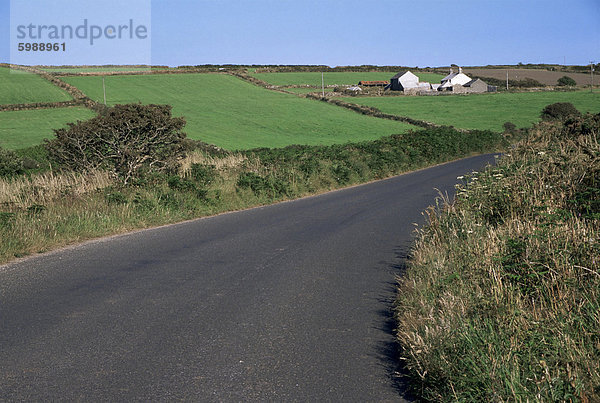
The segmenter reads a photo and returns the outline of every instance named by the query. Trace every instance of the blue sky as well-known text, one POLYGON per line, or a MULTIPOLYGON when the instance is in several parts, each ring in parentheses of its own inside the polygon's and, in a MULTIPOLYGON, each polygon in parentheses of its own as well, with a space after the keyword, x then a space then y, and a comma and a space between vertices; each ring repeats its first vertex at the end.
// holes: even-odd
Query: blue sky
MULTIPOLYGON (((428 66, 504 64, 531 63, 587 64, 591 60, 600 61, 600 0, 409 0, 178 0, 137 0, 148 3, 151 13, 150 42, 137 42, 134 47, 125 47, 111 53, 109 47, 95 46, 90 54, 104 63, 124 64, 149 61, 156 65, 239 64, 324 64, 329 66, 370 64, 381 65, 428 66)), ((59 5, 69 0, 44 0, 40 16, 42 23, 51 24, 60 16, 74 24, 99 15, 88 8, 84 16, 74 7, 59 5)), ((10 0, 0 0, 0 61, 10 61, 11 38, 10 0)), ((135 10, 109 6, 106 14, 128 19, 128 15, 137 17, 135 10)), ((90 0, 77 0, 71 4, 99 4, 90 0)), ((33 0, 12 0, 13 4, 33 0)))

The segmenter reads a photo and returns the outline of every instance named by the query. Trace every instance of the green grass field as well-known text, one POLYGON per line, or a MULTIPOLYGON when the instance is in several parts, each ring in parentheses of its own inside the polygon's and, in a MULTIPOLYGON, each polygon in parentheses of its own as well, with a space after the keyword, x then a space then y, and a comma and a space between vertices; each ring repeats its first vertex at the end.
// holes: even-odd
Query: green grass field
POLYGON ((527 127, 533 123, 539 121, 539 114, 546 105, 558 102, 569 102, 582 112, 589 112, 596 113, 600 112, 600 93, 581 92, 574 92, 496 93, 461 96, 457 95, 439 96, 383 97, 344 97, 343 101, 374 107, 385 113, 409 117, 446 125, 452 125, 459 128, 503 131, 502 124, 509 121, 519 127, 527 127))
POLYGON ((151 71, 151 68, 145 67, 58 67, 56 68, 42 68, 41 70, 48 72, 55 72, 72 73, 74 74, 81 73, 119 72, 146 71, 151 71))
MULTIPOLYGON (((257 147, 278 147, 293 144, 331 144, 374 139, 390 134, 403 132, 413 127, 399 122, 383 120, 361 115, 335 106, 312 100, 299 98, 295 95, 279 93, 260 88, 235 77, 219 74, 186 74, 180 75, 112 76, 105 78, 108 104, 136 102, 173 105, 173 116, 184 116, 187 121, 185 130, 190 138, 197 139, 229 149, 245 149, 257 147)), ((65 81, 77 87, 94 100, 103 102, 102 77, 65 77, 65 81)))
MULTIPOLYGON (((302 85, 321 86, 321 73, 315 72, 283 72, 281 73, 255 73, 250 75, 273 85, 283 86, 290 85, 302 85)), ((384 72, 326 72, 323 77, 325 85, 355 85, 360 81, 369 81, 382 80, 389 81, 391 77, 396 73, 384 72)), ((420 80, 429 82, 438 83, 444 76, 432 73, 416 73, 420 80)))
POLYGON ((28 103, 69 101, 71 98, 68 93, 55 86, 37 75, 26 72, 14 70, 12 71, 6 67, 0 67, 0 104, 15 104, 28 103))
POLYGON ((4 111, 0 112, 0 147, 10 149, 18 149, 40 144, 44 138, 51 139, 54 135, 53 130, 66 126, 66 123, 89 119, 94 116, 93 112, 85 108, 74 107, 72 108, 63 108, 34 110, 12 111, 4 111))

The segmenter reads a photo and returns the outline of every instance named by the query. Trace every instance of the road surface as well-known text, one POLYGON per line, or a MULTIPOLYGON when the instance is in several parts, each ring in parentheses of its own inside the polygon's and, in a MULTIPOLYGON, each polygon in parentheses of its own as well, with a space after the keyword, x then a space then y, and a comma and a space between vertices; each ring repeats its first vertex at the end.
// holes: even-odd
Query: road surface
POLYGON ((401 401, 404 385, 396 375, 398 369, 392 312, 396 276, 400 273, 413 238, 414 222, 423 223, 422 210, 434 203, 439 191, 452 193, 457 176, 479 169, 495 158, 491 155, 467 159, 378 182, 290 202, 99 240, 0 267, 0 400, 69 400, 152 401, 177 399, 203 401, 401 401))

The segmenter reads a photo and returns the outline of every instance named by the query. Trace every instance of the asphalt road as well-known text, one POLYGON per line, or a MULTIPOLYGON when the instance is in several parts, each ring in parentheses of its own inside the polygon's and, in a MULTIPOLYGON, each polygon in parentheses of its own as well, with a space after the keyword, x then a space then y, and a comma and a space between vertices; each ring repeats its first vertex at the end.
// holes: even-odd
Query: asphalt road
POLYGON ((305 199, 109 238, 35 257, 0 268, 0 400, 156 401, 178 399, 200 401, 401 401, 403 383, 398 378, 392 312, 395 278, 401 271, 412 240, 415 222, 423 223, 421 211, 434 202, 439 190, 452 193, 457 176, 479 169, 494 158, 488 154, 365 185, 305 199))

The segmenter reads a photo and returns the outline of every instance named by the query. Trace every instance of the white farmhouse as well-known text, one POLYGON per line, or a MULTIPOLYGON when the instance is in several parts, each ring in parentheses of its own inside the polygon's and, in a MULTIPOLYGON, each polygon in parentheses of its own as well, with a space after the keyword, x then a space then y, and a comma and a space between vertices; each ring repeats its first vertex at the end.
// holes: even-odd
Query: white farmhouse
POLYGON ((470 82, 472 79, 463 73, 460 66, 458 73, 454 73, 452 69, 450 69, 450 74, 445 77, 441 80, 441 84, 438 89, 439 91, 452 90, 453 85, 464 85, 470 82))

